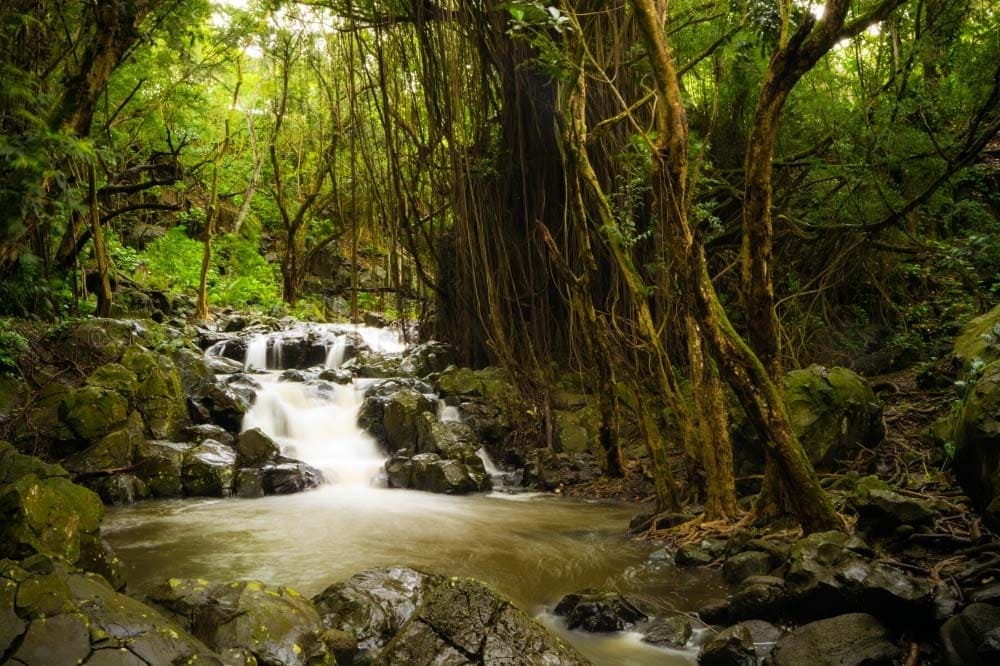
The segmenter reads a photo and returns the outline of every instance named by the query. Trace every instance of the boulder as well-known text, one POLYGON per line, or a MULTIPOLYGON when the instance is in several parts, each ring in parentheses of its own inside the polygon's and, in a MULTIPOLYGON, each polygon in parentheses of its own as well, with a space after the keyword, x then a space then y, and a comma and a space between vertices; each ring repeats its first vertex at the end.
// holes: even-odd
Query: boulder
POLYGON ((698 666, 756 666, 757 662, 755 646, 752 634, 746 626, 738 624, 717 633, 704 643, 698 653, 698 666))
POLYGON ((586 658, 484 584, 470 579, 450 579, 435 588, 392 640, 384 648, 375 663, 384 665, 407 664, 415 666, 429 666, 433 664, 490 664, 566 666, 590 664, 586 658))
POLYGON ((129 402, 134 399, 138 388, 138 380, 136 374, 119 363, 110 363, 96 369, 85 381, 86 385, 108 390, 117 393, 122 396, 129 402))
POLYGON ((105 504, 115 506, 126 506, 150 497, 150 491, 144 482, 134 474, 128 473, 118 473, 107 476, 102 476, 85 482, 86 486, 97 492, 105 504))
POLYGON ((135 454, 136 466, 136 476, 143 481, 153 497, 162 498, 172 498, 184 496, 183 468, 186 455, 194 446, 190 444, 151 440, 140 444, 135 454))
POLYGON ((59 410, 59 417, 71 431, 76 438, 85 442, 95 442, 124 424, 128 416, 129 404, 127 399, 113 390, 96 386, 84 386, 66 393, 59 410))
POLYGON ((726 559, 723 565, 723 578, 730 583, 739 583, 752 576, 765 575, 772 569, 771 556, 767 553, 761 551, 747 550, 733 555, 726 559))
POLYGON ((295 369, 290 369, 282 372, 278 375, 278 380, 284 382, 304 383, 310 380, 310 376, 301 370, 295 369))
POLYGON ((324 629, 316 609, 303 597, 291 588, 266 585, 257 581, 240 581, 224 584, 215 584, 200 580, 170 578, 148 594, 151 600, 170 611, 199 639, 216 650, 241 649, 252 655, 259 663, 274 666, 314 666, 336 663, 323 638, 324 629))
POLYGON ((234 482, 234 495, 241 498, 257 498, 265 496, 264 483, 264 471, 260 468, 255 467, 253 468, 241 468, 237 470, 234 482))
POLYGON ((254 388, 244 380, 244 375, 233 375, 224 381, 218 381, 205 388, 197 395, 192 397, 192 403, 196 409, 200 407, 210 421, 231 433, 238 433, 242 428, 243 417, 250 408, 256 396, 254 388))
POLYGON ((0 650, 11 662, 42 666, 84 663, 96 666, 187 663, 222 666, 220 657, 178 625, 149 606, 117 592, 101 576, 74 572, 57 562, 36 556, 21 563, 8 560, 0 562, 0 650))
POLYGON ((687 616, 677 613, 657 621, 645 630, 642 641, 663 647, 672 647, 677 648, 685 646, 692 636, 693 630, 691 622, 687 616))
POLYGON ((104 509, 100 499, 94 492, 71 482, 62 468, 45 464, 32 457, 18 453, 8 444, 0 442, 0 470, 4 473, 0 489, 0 557, 25 557, 38 553, 75 563, 80 559, 81 544, 89 538, 97 538, 104 509))
POLYGON ((363 378, 388 378, 412 376, 412 373, 405 371, 402 366, 402 359, 397 356, 368 351, 363 351, 343 364, 342 369, 349 371, 355 376, 363 378))
POLYGON ((767 576, 751 576, 742 581, 741 585, 733 594, 727 609, 727 614, 732 617, 741 619, 756 618, 772 620, 786 617, 789 613, 789 605, 792 598, 786 587, 785 580, 779 577, 767 576))
POLYGON ((422 412, 417 419, 417 430, 416 453, 434 453, 446 459, 457 460, 464 463, 474 465, 481 460, 476 452, 481 445, 472 429, 467 425, 458 421, 441 422, 433 412, 422 412))
POLYGON ((489 367, 479 370, 474 370, 470 368, 450 366, 433 380, 442 397, 456 396, 480 398, 490 401, 496 400, 506 393, 513 393, 513 389, 507 380, 506 376, 502 369, 495 367, 489 367))
POLYGON ((778 640, 770 656, 770 663, 774 666, 801 666, 805 664, 812 666, 891 666, 902 651, 892 642, 890 633, 874 616, 864 613, 852 613, 813 622, 800 627, 778 640))
POLYGON ((193 496, 226 497, 232 493, 237 457, 233 449, 213 440, 208 440, 184 453, 182 475, 182 481, 185 494, 193 496))
POLYGON ((93 318, 68 322, 60 326, 49 336, 50 348, 57 350, 59 354, 74 362, 79 367, 92 367, 119 361, 126 348, 137 340, 146 340, 150 332, 137 322, 128 320, 93 318))
POLYGON ((680 546, 674 554, 674 562, 679 566, 704 566, 711 563, 715 557, 707 550, 700 546, 687 544, 680 546))
POLYGON ((905 496, 890 489, 887 484, 872 476, 860 479, 849 502, 858 515, 858 526, 862 531, 873 534, 890 534, 902 525, 919 526, 931 522, 938 513, 930 501, 905 496))
POLYGON ((414 387, 416 385, 393 380, 372 385, 366 392, 359 414, 359 425, 373 434, 382 446, 391 453, 404 449, 414 450, 417 444, 418 430, 418 417, 423 413, 435 413, 436 403, 414 387))
POLYGON ((240 433, 235 447, 240 465, 245 466, 257 465, 274 460, 280 453, 280 449, 273 439, 266 434, 259 428, 252 428, 240 433))
POLYGON ((234 362, 216 357, 208 358, 202 353, 186 347, 182 347, 171 352, 170 357, 177 370, 180 380, 183 393, 187 396, 196 395, 204 388, 214 382, 218 369, 218 363, 226 362, 226 371, 230 373, 242 371, 242 366, 234 362), (217 362, 214 366, 211 361, 217 362))
POLYGON ((441 372, 453 364, 454 355, 450 346, 445 343, 434 341, 428 341, 409 348, 405 352, 399 369, 406 374, 418 377, 425 377, 431 374, 441 372))
POLYGON ((173 362, 168 356, 149 351, 134 344, 126 350, 121 363, 136 375, 139 383, 136 393, 136 405, 143 417, 149 434, 155 439, 174 439, 189 422, 186 403, 186 398, 179 373, 173 362))
POLYGON ((953 436, 955 447, 953 466, 956 477, 987 525, 995 531, 1000 531, 1000 361, 994 361, 984 368, 981 375, 965 396, 956 420, 953 436))
POLYGON ((145 441, 143 420, 138 412, 133 412, 122 427, 111 432, 89 447, 62 460, 61 464, 75 474, 90 474, 101 471, 128 467, 133 463, 137 449, 145 441))
POLYGON ((323 482, 323 475, 319 470, 303 462, 278 456, 274 463, 265 464, 261 469, 263 490, 265 495, 279 495, 295 493, 317 487, 323 482))
POLYGON ((590 406, 575 410, 554 410, 553 417, 556 437, 563 451, 574 453, 589 452, 593 450, 596 443, 599 420, 595 409, 590 406))
POLYGON ((569 629, 580 629, 590 632, 604 632, 621 631, 647 619, 646 615, 636 607, 632 601, 615 592, 591 589, 586 589, 563 597, 555 607, 554 614, 565 618, 569 629))
POLYGON ((963 328, 954 345, 952 356, 960 377, 966 378, 974 361, 981 364, 987 364, 1000 359, 1000 303, 988 312, 972 320, 963 328))
POLYGON ((442 459, 436 454, 420 454, 410 457, 404 451, 390 458, 385 465, 390 488, 406 488, 431 492, 450 494, 465 494, 488 490, 492 485, 480 459, 478 467, 453 460, 442 459))
POLYGON ((226 445, 231 446, 235 446, 235 436, 220 426, 206 423, 187 427, 182 431, 180 439, 185 442, 189 442, 195 444, 199 444, 209 439, 214 440, 226 445))
POLYGON ((1000 607, 981 603, 972 603, 959 614, 947 620, 938 631, 945 663, 949 666, 984 666, 1000 663, 1000 607))
POLYGON ((403 567, 391 567, 371 570, 359 573, 344 581, 332 585, 311 599, 326 627, 347 632, 356 638, 357 648, 361 653, 373 656, 392 639, 434 588, 443 581, 442 577, 403 567))
POLYGON ((749 631, 753 641, 758 663, 762 662, 772 651, 777 642, 785 633, 778 627, 768 622, 761 620, 749 620, 738 624, 749 631))
POLYGON ((326 369, 319 374, 318 379, 336 384, 343 385, 350 384, 353 380, 353 375, 349 370, 339 369, 326 369))

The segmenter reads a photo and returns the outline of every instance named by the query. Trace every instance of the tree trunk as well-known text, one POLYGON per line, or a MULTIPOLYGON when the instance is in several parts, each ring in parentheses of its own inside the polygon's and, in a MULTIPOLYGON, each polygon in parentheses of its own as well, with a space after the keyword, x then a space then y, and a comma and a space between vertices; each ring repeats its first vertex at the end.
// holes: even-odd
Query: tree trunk
POLYGON ((88 168, 89 198, 89 213, 93 243, 99 278, 99 288, 97 294, 97 317, 109 317, 111 313, 112 298, 113 298, 110 282, 109 267, 109 262, 100 221, 100 214, 97 195, 96 176, 96 166, 91 164, 88 168))

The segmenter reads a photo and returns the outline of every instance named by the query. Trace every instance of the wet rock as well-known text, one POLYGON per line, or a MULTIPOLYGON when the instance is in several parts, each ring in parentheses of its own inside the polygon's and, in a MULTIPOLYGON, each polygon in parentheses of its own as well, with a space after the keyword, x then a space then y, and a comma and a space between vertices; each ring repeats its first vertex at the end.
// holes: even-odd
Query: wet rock
POLYGON ((591 632, 602 632, 621 631, 647 619, 646 615, 635 606, 630 600, 615 592, 588 589, 564 596, 553 610, 557 616, 565 617, 569 629, 580 629, 591 632))
POLYGON ((19 640, 15 653, 9 654, 12 663, 36 664, 42 666, 83 663, 92 664, 155 664, 190 663, 217 665, 223 663, 205 645, 149 606, 118 593, 100 576, 73 572, 58 562, 33 559, 20 564, 8 560, 0 563, 0 650, 5 652, 19 640))
POLYGON ((241 429, 243 418, 255 399, 255 392, 252 387, 241 382, 232 382, 233 378, 242 377, 234 374, 227 382, 217 382, 203 389, 201 393, 192 397, 192 401, 195 406, 203 408, 211 422, 220 426, 232 433, 238 433, 241 429))
POLYGON ((134 461, 136 450, 145 441, 143 420, 138 412, 133 412, 123 426, 109 433, 87 448, 62 460, 62 465, 75 474, 90 474, 107 470, 129 467, 134 461))
POLYGON ((263 488, 266 495, 276 495, 291 494, 318 487, 323 481, 323 475, 319 470, 303 462, 287 458, 279 457, 274 464, 267 464, 261 467, 263 488))
POLYGON ((257 465, 274 460, 280 453, 280 449, 273 439, 266 434, 259 428, 252 428, 240 433, 235 447, 240 465, 245 466, 257 465))
POLYGON ((358 650, 373 656, 392 639, 435 587, 443 581, 442 577, 403 567, 392 567, 369 570, 355 575, 347 580, 330 586, 312 599, 326 627, 346 632, 355 637, 358 650))
POLYGON ((768 576, 752 576, 745 579, 740 586, 732 596, 727 611, 730 616, 743 619, 756 618, 772 620, 788 616, 791 596, 787 589, 783 578, 768 576))
POLYGON ((225 363, 228 373, 237 372, 242 369, 241 365, 226 359, 214 358, 210 359, 200 352, 186 347, 182 347, 171 352, 170 357, 177 370, 184 396, 196 395, 205 387, 214 382, 217 371, 218 363, 225 363), (209 361, 211 360, 217 361, 214 367, 209 361))
POLYGON ((278 380, 284 382, 306 383, 311 377, 301 370, 295 369, 290 369, 282 372, 278 375, 278 380))
POLYGON ((213 440, 208 440, 186 452, 183 460, 182 481, 185 494, 191 496, 225 497, 231 495, 237 458, 233 449, 213 440))
POLYGON ((139 383, 136 393, 136 405, 142 415, 149 433, 153 437, 159 439, 174 439, 188 423, 188 418, 185 395, 177 368, 169 357, 149 351, 134 345, 127 349, 120 363, 137 375, 139 383))
POLYGON ((385 665, 400 664, 544 664, 548 666, 565 666, 589 664, 587 659, 488 587, 472 579, 451 579, 437 587, 383 650, 376 663, 385 665))
POLYGON ((321 380, 341 385, 350 384, 353 380, 353 375, 349 370, 339 369, 327 369, 320 373, 318 377, 321 380))
POLYGON ((451 366, 437 376, 434 380, 435 385, 443 397, 458 396, 480 398, 490 401, 495 400, 505 393, 512 393, 513 390, 502 370, 496 367, 490 367, 479 370, 451 366))
POLYGON ((359 414, 359 425, 373 434, 390 454, 403 449, 415 450, 418 436, 418 418, 423 413, 434 413, 436 408, 434 401, 408 384, 394 380, 375 384, 367 390, 359 414))
POLYGON ((150 497, 150 491, 144 482, 134 474, 128 473, 120 473, 85 481, 86 485, 96 492, 105 504, 116 506, 126 506, 150 497))
POLYGON ((890 489, 887 484, 872 476, 860 479, 849 502, 858 514, 858 525, 861 530, 873 534, 890 534, 902 525, 917 526, 931 522, 937 513, 931 502, 905 496, 890 489))
POLYGON ((972 603, 959 614, 947 620, 940 628, 939 633, 943 659, 948 666, 986 666, 1000 662, 1000 607, 981 603, 972 603))
POLYGON ((455 421, 441 422, 432 412, 422 412, 417 419, 417 433, 416 452, 421 453, 434 453, 446 459, 457 460, 466 464, 476 465, 480 460, 476 451, 481 445, 471 428, 466 424, 455 421))
POLYGON ((684 647, 692 636, 693 630, 690 620, 685 616, 678 613, 657 621, 647 629, 642 639, 645 642, 659 646, 674 647, 684 647))
POLYGON ((756 666, 757 662, 754 640, 748 628, 743 625, 736 625, 717 633, 704 644, 699 651, 698 658, 698 666, 756 666))
POLYGON ((386 461, 385 465, 389 486, 395 488, 406 488, 431 492, 450 494, 466 494, 487 490, 492 486, 480 459, 478 467, 467 465, 459 461, 442 459, 436 454, 420 454, 410 457, 404 451, 386 461))
POLYGON ((363 378, 390 378, 410 376, 411 374, 402 368, 402 359, 398 356, 369 351, 362 351, 356 356, 343 364, 342 368, 349 371, 355 376, 363 378))
POLYGON ((448 344, 435 341, 428 341, 407 349, 403 356, 400 369, 406 374, 418 377, 425 377, 431 374, 441 372, 453 364, 454 353, 448 344))
POLYGON ((354 657, 358 650, 358 642, 354 635, 348 632, 335 629, 326 629, 322 635, 322 639, 334 657, 335 663, 339 666, 353 666, 355 660, 354 657))
POLYGON ((675 564, 679 566, 703 566, 709 564, 714 560, 714 556, 706 549, 700 546, 692 545, 683 545, 676 550, 674 557, 675 564))
POLYGON ((200 424, 187 427, 181 432, 181 440, 195 444, 200 444, 207 440, 214 440, 231 447, 235 444, 235 439, 233 435, 222 427, 212 424, 200 424))
POLYGON ((961 377, 965 377, 973 362, 977 359, 987 364, 1000 359, 1000 348, 995 343, 994 331, 996 326, 1000 325, 1000 303, 988 312, 970 321, 962 330, 961 334, 957 337, 952 353, 952 357, 961 377))
POLYGON ((184 495, 183 471, 185 455, 195 447, 190 444, 151 440, 141 443, 136 452, 136 474, 146 485, 153 497, 162 498, 171 498, 180 497, 184 495))
POLYGON ((65 396, 59 411, 60 418, 78 439, 87 442, 95 442, 124 424, 128 414, 128 400, 118 393, 112 390, 95 386, 85 386, 71 391, 65 396))
POLYGON ((253 655, 259 663, 277 666, 311 666, 334 663, 332 654, 322 639, 324 629, 317 611, 306 599, 290 588, 266 585, 257 581, 241 581, 225 584, 214 584, 199 580, 171 578, 155 588, 149 595, 150 599, 182 618, 195 636, 216 650, 243 649, 253 655))
POLYGON ((138 388, 138 379, 135 373, 119 363, 110 363, 96 369, 86 380, 86 385, 111 391, 123 396, 128 401, 133 400, 138 388))
POLYGON ((523 467, 525 463, 525 455, 508 444, 510 434, 513 430, 512 420, 509 414, 497 404, 490 404, 480 401, 465 401, 460 403, 459 408, 463 422, 472 428, 478 441, 481 441, 489 453, 501 463, 509 467, 523 467))
POLYGON ((771 570, 771 556, 767 553, 760 551, 749 550, 733 555, 726 559, 723 565, 723 578, 730 583, 738 583, 752 576, 765 575, 771 570))
POLYGON ((1000 361, 994 361, 983 369, 982 374, 965 396, 958 415, 954 431, 955 453, 953 461, 953 467, 958 480, 987 525, 996 532, 1000 530, 1000 427, 1000 361))
POLYGON ((124 564, 117 556, 110 544, 98 534, 86 534, 81 538, 80 557, 77 563, 79 567, 86 571, 101 575, 115 590, 123 590, 127 581, 127 574, 124 564))
POLYGON ((227 374, 241 373, 244 369, 243 363, 221 356, 210 356, 205 358, 206 365, 214 375, 227 374))
POLYGON ((758 663, 763 662, 772 651, 777 642, 785 633, 776 626, 768 622, 761 620, 750 620, 738 623, 749 631, 753 640, 758 663))
POLYGON ((864 613, 853 613, 817 621, 798 628, 778 641, 769 657, 774 666, 856 666, 892 665, 902 651, 890 640, 890 632, 874 616, 864 613))

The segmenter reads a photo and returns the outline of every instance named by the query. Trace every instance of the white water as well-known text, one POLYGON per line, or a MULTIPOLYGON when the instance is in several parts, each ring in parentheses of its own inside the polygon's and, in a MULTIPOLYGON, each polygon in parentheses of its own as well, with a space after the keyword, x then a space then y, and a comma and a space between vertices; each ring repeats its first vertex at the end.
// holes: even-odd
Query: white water
POLYGON ((328 369, 339 369, 343 364, 347 346, 347 339, 345 335, 341 335, 336 338, 334 343, 330 348, 327 355, 325 366, 328 369))
POLYGON ((268 336, 256 336, 248 343, 244 367, 246 370, 255 369, 265 370, 268 367, 267 362, 268 336))

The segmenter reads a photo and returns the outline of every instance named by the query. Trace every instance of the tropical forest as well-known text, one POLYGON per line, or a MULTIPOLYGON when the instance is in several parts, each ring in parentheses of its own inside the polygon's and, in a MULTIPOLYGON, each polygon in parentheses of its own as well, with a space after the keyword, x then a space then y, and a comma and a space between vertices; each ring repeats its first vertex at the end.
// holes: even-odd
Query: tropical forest
POLYGON ((0 663, 21 666, 988 666, 1000 664, 1000 4, 992 0, 3 0, 0 4, 0 663))

